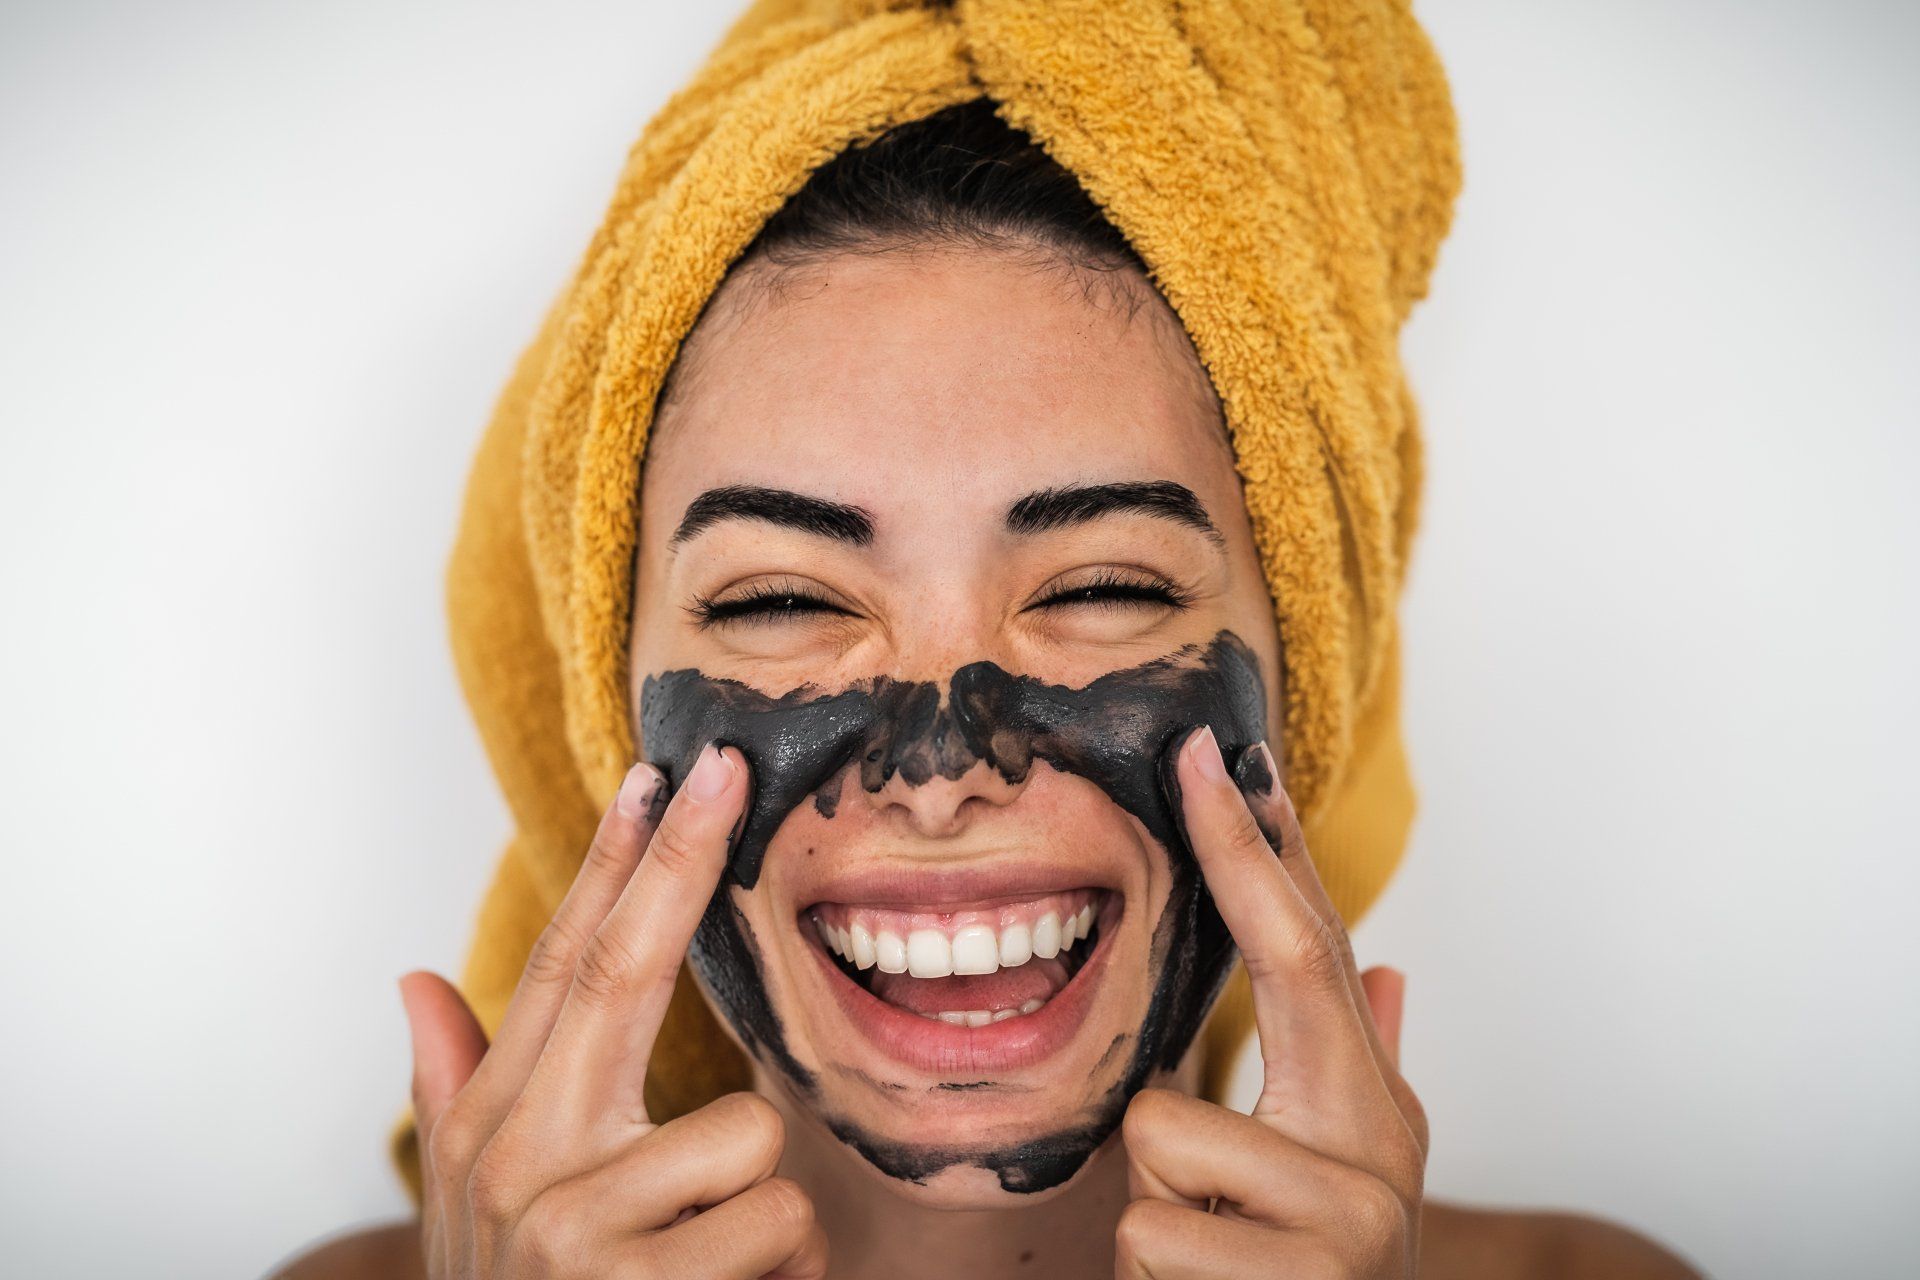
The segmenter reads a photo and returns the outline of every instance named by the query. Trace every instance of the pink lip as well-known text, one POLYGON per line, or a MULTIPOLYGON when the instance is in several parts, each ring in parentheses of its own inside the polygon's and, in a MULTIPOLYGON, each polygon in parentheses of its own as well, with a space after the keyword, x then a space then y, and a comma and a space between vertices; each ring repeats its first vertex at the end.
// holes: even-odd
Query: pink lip
POLYGON ((1008 900, 1022 900, 1082 888, 1118 889, 1118 884, 1104 878, 1090 878, 1087 869, 1050 868, 1023 862, 1000 866, 933 867, 921 866, 905 867, 874 864, 809 885, 799 896, 809 905, 825 902, 903 910, 960 909, 1008 900))
MULTIPOLYGON (((930 1020, 878 999, 842 974, 809 929, 806 941, 843 1016, 880 1052, 909 1067, 943 1079, 982 1079, 1036 1065, 1069 1045, 1085 1021, 1106 968, 1121 909, 1119 896, 1115 894, 1101 920, 1095 951, 1061 991, 1034 1013, 975 1028, 930 1020)), ((1000 888, 976 895, 969 886, 956 884, 953 897, 985 896, 1045 889, 1035 885, 1021 890, 1000 888)), ((923 903, 942 900, 929 897, 922 873, 916 873, 915 900, 923 903)))

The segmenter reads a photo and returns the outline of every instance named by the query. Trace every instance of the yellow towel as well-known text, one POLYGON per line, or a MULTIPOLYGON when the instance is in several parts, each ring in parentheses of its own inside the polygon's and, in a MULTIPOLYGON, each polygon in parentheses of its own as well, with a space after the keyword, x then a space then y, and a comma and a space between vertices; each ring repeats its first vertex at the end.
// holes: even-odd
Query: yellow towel
MULTIPOLYGON (((1143 258, 1188 331, 1224 405, 1257 543, 1275 602, 1285 670, 1283 768, 1330 895, 1350 920, 1371 904, 1400 858, 1414 803, 1398 726, 1397 602, 1419 490, 1419 439, 1396 348, 1399 327, 1425 287, 1459 184, 1456 132, 1443 72, 1403 0, 969 0, 925 4, 856 0, 759 0, 734 25, 693 80, 655 116, 630 154, 601 228, 508 384, 476 457, 446 587, 457 668, 517 826, 482 908, 461 988, 490 1034, 497 1026, 531 945, 571 881, 601 812, 634 758, 627 661, 638 464, 658 387, 704 303, 765 220, 828 158, 891 127, 982 96, 1072 172, 1143 258)), ((662 1120, 748 1083, 747 1065, 709 1016, 684 969, 647 1081, 649 1109, 662 1120)), ((1207 1089, 1216 1098, 1251 1019, 1243 973, 1231 984, 1206 1032, 1207 1089)), ((393 1131, 392 1154, 416 1202, 421 1192, 417 1137, 408 1114, 393 1131)))

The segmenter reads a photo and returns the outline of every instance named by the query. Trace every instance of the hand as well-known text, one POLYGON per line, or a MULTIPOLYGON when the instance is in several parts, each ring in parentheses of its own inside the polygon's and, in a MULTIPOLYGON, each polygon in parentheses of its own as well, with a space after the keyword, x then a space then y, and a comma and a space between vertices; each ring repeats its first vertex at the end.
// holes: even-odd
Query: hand
POLYGON ((506 1280, 511 1277, 779 1277, 813 1280, 825 1274, 826 1244, 807 1196, 794 1182, 773 1176, 785 1143, 783 1123, 771 1104, 754 1094, 734 1094, 660 1126, 649 1121, 643 1099, 644 1073, 684 955, 724 867, 730 830, 746 801, 747 765, 738 752, 707 746, 676 798, 660 812, 664 781, 649 765, 636 765, 602 819, 579 875, 532 951, 492 1046, 465 1001, 447 981, 423 971, 401 979, 414 1046, 413 1097, 424 1171, 423 1240, 429 1274, 437 1280, 506 1280))
POLYGON ((1276 780, 1267 795, 1244 796, 1228 775, 1212 732, 1202 728, 1183 743, 1177 765, 1187 831, 1208 885, 1248 968, 1264 1070, 1261 1094, 1249 1116, 1179 1093, 1150 1088, 1135 1096, 1123 1124, 1132 1199, 1118 1227, 1116 1274, 1126 1280, 1279 1277, 1403 1278, 1414 1275, 1428 1135, 1424 1112, 1396 1066, 1403 980, 1390 969, 1358 974, 1346 931, 1312 868, 1292 805, 1276 780))

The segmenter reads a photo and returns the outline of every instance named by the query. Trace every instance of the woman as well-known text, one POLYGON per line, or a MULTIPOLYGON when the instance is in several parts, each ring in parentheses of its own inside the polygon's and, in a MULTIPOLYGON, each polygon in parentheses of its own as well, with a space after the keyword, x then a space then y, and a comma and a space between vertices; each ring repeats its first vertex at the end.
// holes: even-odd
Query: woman
POLYGON ((510 387, 477 467, 451 586, 462 671, 522 828, 489 898, 463 995, 431 973, 402 982, 415 1048, 414 1117, 398 1145, 422 1221, 337 1241, 293 1266, 293 1276, 975 1276, 983 1270, 1093 1276, 1691 1275, 1631 1234, 1580 1219, 1445 1210, 1422 1198, 1427 1122, 1397 1066, 1400 975, 1356 969, 1340 914, 1364 909, 1397 858, 1410 808, 1397 744, 1393 604, 1418 479, 1392 334, 1422 288, 1454 188, 1444 89, 1411 21, 1385 4, 1287 10, 993 4, 757 6, 644 138, 587 261, 510 387), (1219 1105, 1229 1065, 1251 1026, 1264 1068, 1251 1115, 1219 1105))

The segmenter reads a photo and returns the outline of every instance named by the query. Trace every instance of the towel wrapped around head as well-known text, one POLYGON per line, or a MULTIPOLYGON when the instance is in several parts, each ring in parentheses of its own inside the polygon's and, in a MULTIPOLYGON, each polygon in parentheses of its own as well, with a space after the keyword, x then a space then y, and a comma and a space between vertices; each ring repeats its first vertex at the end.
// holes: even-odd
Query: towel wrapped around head
MULTIPOLYGON (((1332 901, 1352 921, 1374 900, 1401 856, 1414 805, 1399 729, 1397 605, 1420 488, 1420 441, 1397 350, 1398 329, 1426 286, 1459 184, 1458 147, 1446 81, 1405 0, 972 0, 923 4, 861 0, 759 0, 736 22, 691 82, 653 118, 630 154, 601 227, 506 387, 474 462, 446 587, 456 665, 516 826, 481 909, 461 989, 490 1035, 497 1027, 534 940, 563 896, 635 752, 628 661, 639 467, 658 391, 706 302, 766 221, 828 159, 889 129, 981 97, 1070 171, 1136 251, 1186 329, 1221 401, 1276 617, 1284 672, 1282 768, 1332 901)), ((749 1071, 683 971, 646 1080, 648 1112, 662 1121, 748 1084, 749 1071)), ((1243 974, 1217 1005, 1202 1042, 1207 1093, 1217 1099, 1252 1017, 1243 974)), ((407 1114, 393 1131, 393 1158, 417 1202, 421 1180, 416 1133, 407 1114)))

